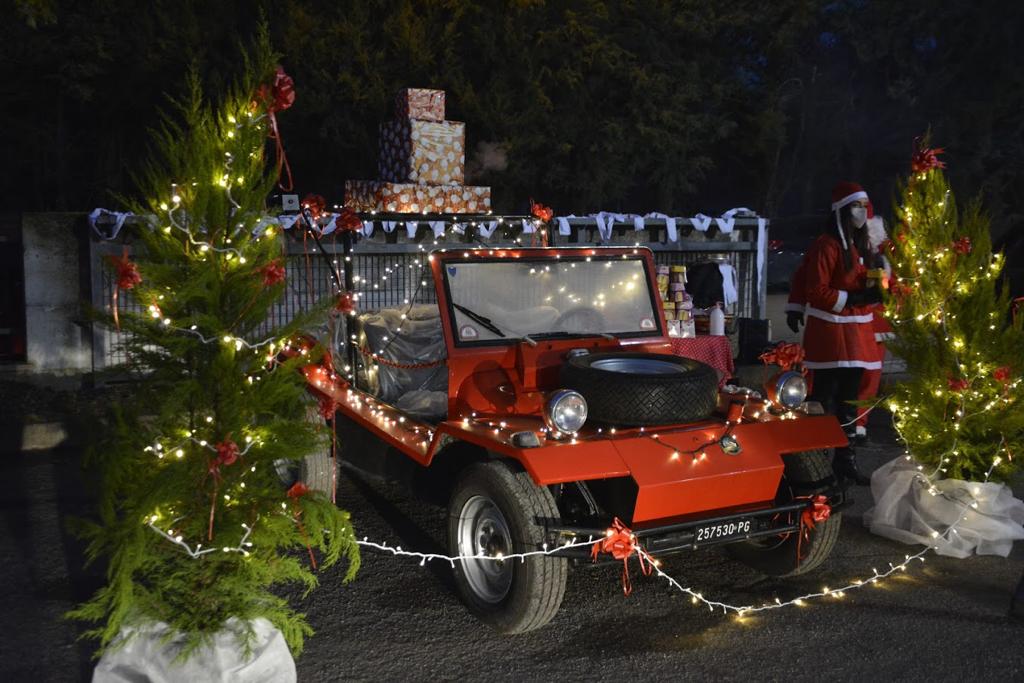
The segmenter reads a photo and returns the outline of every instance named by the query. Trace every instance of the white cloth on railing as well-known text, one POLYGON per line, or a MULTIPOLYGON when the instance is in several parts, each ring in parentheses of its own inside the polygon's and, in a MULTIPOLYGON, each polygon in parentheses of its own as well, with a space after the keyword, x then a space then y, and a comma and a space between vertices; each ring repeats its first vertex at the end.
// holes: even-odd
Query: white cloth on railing
POLYGON ((723 295, 723 305, 728 306, 738 301, 738 290, 735 270, 731 264, 725 263, 721 263, 718 267, 722 277, 723 295))
POLYGON ((486 239, 491 237, 498 225, 498 221, 490 221, 486 222, 480 222, 477 226, 477 232, 486 239))
POLYGON ((767 240, 767 219, 758 216, 757 222, 756 263, 758 288, 756 296, 760 298, 760 292, 764 291, 764 272, 766 260, 767 240))
POLYGON ((695 229, 701 232, 707 232, 713 220, 713 218, 704 214, 698 214, 689 219, 695 229))
POLYGON ((644 217, 637 215, 633 215, 634 231, 641 231, 645 229, 644 217))
POLYGON ((667 241, 674 242, 678 240, 677 219, 666 214, 655 212, 646 214, 645 218, 654 218, 665 220, 667 241))
POLYGON ((371 220, 364 220, 362 223, 362 232, 363 236, 368 237, 372 236, 374 229, 374 222, 371 220))
POLYGON ((382 221, 381 224, 383 229, 386 233, 390 233, 394 231, 397 225, 398 221, 382 221))
POLYGON ((439 238, 443 236, 445 229, 445 225, 446 225, 444 221, 429 221, 428 224, 431 229, 433 233, 434 238, 439 238))
POLYGON ((405 225, 407 233, 408 238, 411 239, 415 238, 417 232, 419 227, 419 222, 414 220, 405 221, 405 225))
POLYGON ((127 218, 132 215, 130 212, 122 212, 112 211, 97 207, 92 210, 88 216, 88 222, 93 231, 103 240, 109 241, 116 239, 122 228, 127 218), (105 217, 112 217, 114 221, 108 234, 100 230, 97 223, 99 219, 105 217))
POLYGON ((603 211, 593 215, 600 235, 603 240, 610 240, 614 226, 616 221, 621 222, 626 222, 626 215, 621 213, 611 212, 605 212, 603 211))
POLYGON ((451 225, 452 232, 453 232, 459 235, 465 235, 465 224, 456 222, 453 222, 451 225))
POLYGON ((941 555, 964 558, 972 554, 1009 556, 1013 541, 1024 539, 1024 502, 1014 497, 1011 490, 1005 484, 972 482, 948 478, 931 483, 917 468, 916 462, 900 456, 877 469, 871 476, 871 491, 875 505, 864 513, 863 520, 872 533, 904 543, 930 545, 941 555), (977 508, 970 507, 972 502, 977 502, 977 508), (945 533, 954 524, 953 529, 945 533))
POLYGON ((571 228, 569 220, 577 217, 572 214, 565 216, 559 216, 556 218, 558 225, 559 235, 567 236, 571 234, 571 228))
POLYGON ((522 232, 525 234, 530 234, 535 232, 536 228, 534 223, 532 219, 521 218, 522 232))

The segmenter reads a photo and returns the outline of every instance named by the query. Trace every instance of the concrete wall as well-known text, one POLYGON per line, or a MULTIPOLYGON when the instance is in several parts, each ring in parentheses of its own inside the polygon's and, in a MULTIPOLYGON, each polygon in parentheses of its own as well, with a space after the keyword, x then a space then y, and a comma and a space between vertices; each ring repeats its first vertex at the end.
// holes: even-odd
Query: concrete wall
POLYGON ((45 214, 23 214, 22 237, 24 250, 27 360, 30 372, 61 373, 89 371, 93 370, 91 332, 84 322, 80 238, 83 222, 82 213, 49 213, 45 214))

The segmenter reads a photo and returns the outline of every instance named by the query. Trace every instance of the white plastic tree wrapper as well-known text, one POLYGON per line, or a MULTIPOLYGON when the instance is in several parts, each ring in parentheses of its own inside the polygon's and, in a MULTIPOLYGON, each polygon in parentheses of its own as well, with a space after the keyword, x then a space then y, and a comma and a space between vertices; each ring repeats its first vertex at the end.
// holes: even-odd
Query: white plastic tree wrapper
POLYGON ((254 632, 251 656, 245 659, 243 648, 236 631, 240 629, 240 623, 233 619, 228 622, 229 626, 213 636, 211 644, 199 648, 184 662, 174 662, 180 650, 183 638, 179 636, 164 642, 168 628, 166 624, 158 623, 125 630, 122 637, 132 636, 123 647, 116 647, 103 655, 96 667, 93 677, 94 683, 137 683, 141 681, 157 683, 186 681, 264 683, 289 683, 297 680, 295 663, 281 632, 266 619, 256 619, 250 623, 254 632))
POLYGON ((871 490, 875 505, 864 513, 864 524, 875 534, 909 544, 922 544, 933 546, 938 554, 964 559, 972 554, 1009 556, 1013 541, 1024 539, 1024 502, 1014 497, 1011 490, 1005 484, 972 482, 955 479, 945 479, 929 482, 913 461, 900 456, 874 471, 871 480, 871 490), (945 535, 946 530, 954 524, 955 528, 945 535), (970 507, 976 501, 977 507, 970 507))

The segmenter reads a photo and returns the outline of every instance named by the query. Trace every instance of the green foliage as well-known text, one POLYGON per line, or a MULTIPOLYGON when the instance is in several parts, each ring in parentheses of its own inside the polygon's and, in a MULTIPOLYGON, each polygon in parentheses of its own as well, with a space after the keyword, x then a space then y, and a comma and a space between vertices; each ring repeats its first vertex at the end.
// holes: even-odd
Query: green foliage
POLYGON ((896 329, 893 353, 906 360, 910 379, 895 386, 891 402, 898 429, 915 458, 926 466, 954 478, 982 481, 991 468, 994 479, 1007 479, 1020 464, 1012 457, 1024 450, 1024 380, 1020 377, 1024 366, 1024 315, 1014 323, 1008 291, 1000 279, 1005 259, 991 251, 988 222, 977 201, 959 211, 942 170, 934 169, 915 173, 901 189, 897 217, 900 224, 894 236, 892 258, 894 280, 890 288, 887 309, 896 329))
MULTIPOLYGON (((284 345, 311 317, 300 318, 270 333, 261 328, 268 307, 282 295, 284 284, 264 285, 263 269, 282 258, 284 246, 280 229, 252 234, 265 212, 264 200, 276 180, 267 170, 263 154, 268 125, 264 108, 253 104, 257 86, 268 78, 277 62, 264 32, 248 58, 245 77, 214 106, 204 103, 198 78, 191 79, 190 94, 154 136, 160 157, 141 178, 148 200, 131 208, 151 220, 137 232, 136 261, 143 280, 130 292, 148 311, 121 315, 130 369, 141 379, 136 397, 115 409, 110 431, 91 450, 91 464, 103 473, 99 521, 82 525, 90 560, 108 559, 108 584, 70 616, 100 624, 87 634, 100 640, 102 649, 111 645, 123 627, 142 622, 164 622, 186 637, 185 658, 234 616, 243 623, 262 616, 280 628, 293 651, 299 653, 310 626, 273 588, 283 583, 300 583, 309 591, 318 584, 308 555, 317 552, 321 568, 345 559, 349 581, 358 569, 359 555, 348 515, 321 494, 286 492, 273 467, 276 460, 300 458, 326 441, 324 425, 307 421, 309 401, 300 367, 317 360, 314 354, 279 355, 284 345), (241 451, 236 461, 220 457, 217 447, 230 441, 241 451), (184 542, 194 554, 210 547, 217 550, 196 557, 155 529, 184 542)), ((251 634, 244 628, 238 634, 246 645, 251 634)), ((322 306, 309 316, 327 315, 322 306)))

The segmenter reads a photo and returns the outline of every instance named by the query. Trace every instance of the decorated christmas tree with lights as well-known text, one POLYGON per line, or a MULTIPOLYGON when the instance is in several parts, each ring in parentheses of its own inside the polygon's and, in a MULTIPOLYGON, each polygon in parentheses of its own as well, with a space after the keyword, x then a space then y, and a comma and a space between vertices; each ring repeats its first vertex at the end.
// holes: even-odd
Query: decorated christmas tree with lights
POLYGON ((1016 312, 1001 276, 1004 263, 1001 253, 992 254, 988 221, 976 200, 961 210, 957 206, 942 169, 941 149, 929 149, 923 143, 913 157, 911 177, 900 187, 894 239, 885 245, 890 253, 893 271, 887 297, 887 313, 895 324, 896 340, 891 346, 893 353, 906 361, 909 378, 894 387, 889 404, 897 428, 911 453, 928 475, 974 481, 1007 479, 1018 466, 1024 443, 1024 416, 1022 371, 1024 367, 1024 311, 1016 312))
POLYGON ((279 629, 293 652, 298 653, 311 627, 274 588, 295 582, 310 590, 318 584, 314 570, 347 560, 347 581, 358 568, 358 549, 347 514, 336 507, 330 494, 313 493, 299 482, 288 488, 277 474, 282 461, 301 458, 328 438, 324 424, 310 421, 302 368, 317 361, 317 348, 297 343, 299 329, 326 311, 317 309, 277 330, 263 328, 268 309, 285 289, 284 237, 264 205, 280 173, 268 168, 263 151, 268 137, 276 136, 275 114, 289 106, 294 96, 290 80, 279 67, 264 33, 246 59, 246 72, 237 87, 213 104, 204 103, 198 78, 191 80, 191 91, 154 137, 159 156, 139 183, 146 199, 130 208, 145 220, 135 233, 134 255, 113 259, 118 291, 142 305, 141 315, 114 309, 107 322, 125 332, 128 369, 138 377, 137 394, 117 409, 105 440, 92 449, 92 461, 102 478, 100 520, 82 524, 90 558, 108 560, 108 583, 70 616, 100 624, 89 633, 106 648, 135 627, 165 623, 180 643, 183 660, 225 628, 234 632, 243 651, 253 642, 253 620, 266 619, 279 629))

